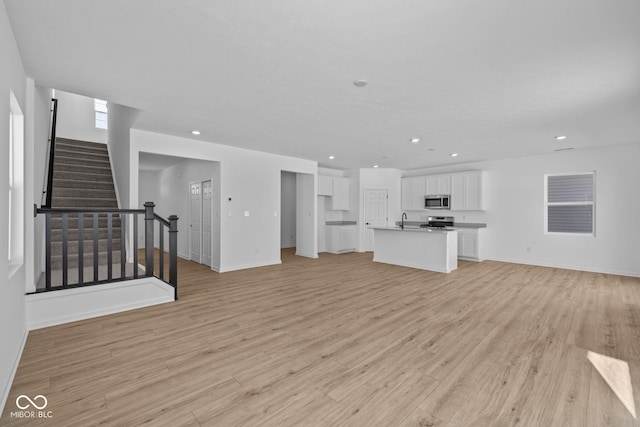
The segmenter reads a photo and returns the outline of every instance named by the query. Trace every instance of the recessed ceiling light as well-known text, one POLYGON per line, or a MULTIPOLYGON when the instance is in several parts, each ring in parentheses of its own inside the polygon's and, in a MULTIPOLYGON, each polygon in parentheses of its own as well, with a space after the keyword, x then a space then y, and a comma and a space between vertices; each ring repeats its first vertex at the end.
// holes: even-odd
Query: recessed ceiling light
POLYGON ((194 130, 190 132, 194 135, 200 135, 201 133, 201 132, 197 130, 194 130))
POLYGON ((563 135, 559 135, 561 136, 556 136, 555 139, 558 140, 563 140, 567 138, 567 136, 563 135))
POLYGON ((458 155, 458 153, 451 153, 450 156, 453 157, 457 157, 458 155))
POLYGON ((414 144, 418 144, 420 142, 420 138, 412 138, 411 137, 410 142, 414 144))
POLYGON ((331 160, 335 159, 335 156, 331 155, 333 156, 329 156, 327 157, 331 160))
POLYGON ((380 166, 378 165, 373 165, 373 168, 377 168, 380 166))
POLYGON ((358 87, 363 87, 367 85, 367 81, 365 80, 356 80, 355 82, 354 80, 354 85, 358 87))

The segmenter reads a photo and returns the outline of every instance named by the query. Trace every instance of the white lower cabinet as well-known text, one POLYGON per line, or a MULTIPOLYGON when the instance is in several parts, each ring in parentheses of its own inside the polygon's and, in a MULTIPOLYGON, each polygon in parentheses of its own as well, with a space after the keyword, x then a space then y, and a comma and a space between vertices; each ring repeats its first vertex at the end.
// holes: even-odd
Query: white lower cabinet
POLYGON ((458 232, 458 258, 467 260, 480 261, 484 260, 484 254, 481 237, 482 233, 482 229, 459 228, 455 228, 458 232))
POLYGON ((336 225, 327 226, 327 251, 336 254, 355 251, 356 247, 356 225, 344 225, 340 226, 336 225))

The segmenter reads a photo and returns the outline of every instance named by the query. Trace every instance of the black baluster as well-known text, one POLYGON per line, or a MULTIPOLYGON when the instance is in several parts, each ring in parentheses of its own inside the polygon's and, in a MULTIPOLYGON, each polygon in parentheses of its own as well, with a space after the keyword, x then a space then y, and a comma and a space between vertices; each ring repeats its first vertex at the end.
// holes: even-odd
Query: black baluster
POLYGON ((170 224, 169 229, 169 241, 170 263, 170 278, 169 283, 174 286, 174 299, 177 300, 178 298, 178 286, 177 263, 177 235, 178 231, 177 222, 178 218, 175 214, 168 217, 168 219, 170 224))
POLYGON ((154 223, 155 219, 154 210, 155 204, 152 202, 147 202, 144 204, 145 210, 145 276, 150 277, 154 275, 154 223))
POLYGON ((51 289, 51 235, 51 213, 47 212, 45 215, 45 222, 46 246, 46 259, 45 283, 46 289, 49 290, 51 289))
POLYGON ((138 214, 134 212, 133 217, 133 239, 132 237, 133 243, 133 275, 136 280, 138 277, 138 214))
POLYGON ((84 283, 84 259, 83 236, 83 228, 84 214, 79 212, 78 217, 78 284, 81 285, 84 283))
POLYGON ((158 222, 159 236, 159 258, 160 280, 164 280, 164 225, 162 222, 158 222))
POLYGON ((68 229, 67 225, 68 214, 63 212, 62 217, 62 286, 67 288, 68 282, 68 242, 67 233, 68 229))
POLYGON ((107 213, 107 258, 108 278, 107 276, 108 281, 112 281, 113 274, 112 273, 113 262, 112 255, 112 213, 107 213))
POLYGON ((125 241, 126 219, 126 214, 120 214, 120 234, 121 266, 121 279, 124 279, 126 275, 126 258, 125 241))
POLYGON ((98 242, 98 230, 99 220, 98 213, 93 213, 93 266, 94 270, 93 275, 93 282, 99 282, 98 257, 99 253, 98 242))

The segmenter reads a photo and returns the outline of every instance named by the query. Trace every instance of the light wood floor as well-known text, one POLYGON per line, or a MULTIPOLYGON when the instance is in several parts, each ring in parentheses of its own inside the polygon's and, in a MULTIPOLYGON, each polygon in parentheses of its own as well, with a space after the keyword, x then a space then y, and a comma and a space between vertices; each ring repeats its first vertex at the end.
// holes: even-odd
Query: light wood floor
POLYGON ((283 265, 219 274, 191 262, 180 261, 180 298, 177 302, 31 332, 0 424, 80 426, 96 425, 213 426, 248 425, 273 426, 357 425, 474 426, 510 425, 533 426, 640 426, 591 363, 586 354, 590 351, 618 359, 627 367, 633 387, 632 407, 640 413, 640 279, 494 262, 461 262, 460 268, 448 275, 374 263, 370 254, 321 255, 319 260, 300 258, 284 250, 283 265), (41 421, 10 419, 10 411, 16 411, 15 399, 19 395, 46 395, 53 418, 41 421))

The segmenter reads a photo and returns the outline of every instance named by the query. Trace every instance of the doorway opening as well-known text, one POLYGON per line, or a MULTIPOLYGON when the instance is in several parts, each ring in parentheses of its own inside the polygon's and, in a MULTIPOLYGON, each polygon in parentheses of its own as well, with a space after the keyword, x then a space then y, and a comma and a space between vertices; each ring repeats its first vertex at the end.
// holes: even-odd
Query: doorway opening
POLYGON ((295 255, 317 258, 316 219, 315 175, 282 170, 281 175, 281 183, 280 246, 282 251, 291 252, 295 251, 295 255))

